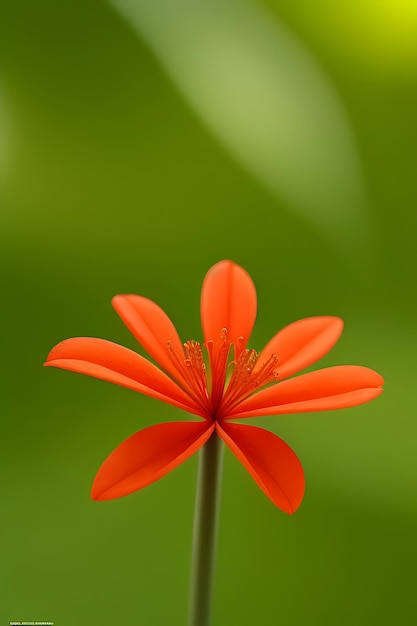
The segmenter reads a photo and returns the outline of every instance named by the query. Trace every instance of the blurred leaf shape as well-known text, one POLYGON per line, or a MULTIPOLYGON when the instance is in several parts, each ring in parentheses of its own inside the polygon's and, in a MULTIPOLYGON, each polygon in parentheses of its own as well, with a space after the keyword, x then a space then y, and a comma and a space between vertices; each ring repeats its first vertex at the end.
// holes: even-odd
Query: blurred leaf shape
POLYGON ((300 215, 332 238, 343 242, 366 232, 366 198, 355 141, 341 102, 331 84, 313 57, 280 22, 257 5, 246 0, 196 3, 189 0, 170 0, 162 3, 151 0, 110 0, 151 48, 186 99, 231 154, 264 185, 300 215))

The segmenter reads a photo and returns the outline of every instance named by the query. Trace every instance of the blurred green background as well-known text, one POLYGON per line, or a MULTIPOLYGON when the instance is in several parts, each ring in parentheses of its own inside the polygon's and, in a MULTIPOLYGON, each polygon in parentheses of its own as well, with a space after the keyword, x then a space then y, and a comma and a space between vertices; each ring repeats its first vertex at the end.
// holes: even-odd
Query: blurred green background
POLYGON ((111 3, 88 0, 0 0, 0 186, 2 375, 2 546, 0 621, 49 620, 60 626, 96 624, 180 625, 185 623, 197 457, 146 489, 124 499, 96 504, 88 496, 97 467, 120 441, 146 425, 180 418, 180 412, 119 387, 41 366, 51 346, 70 336, 99 336, 137 349, 135 342, 111 308, 110 298, 117 293, 139 293, 157 301, 171 315, 183 339, 200 339, 199 290, 206 270, 221 258, 232 258, 251 272, 258 289, 259 315, 251 346, 259 349, 285 323, 315 314, 335 314, 345 318, 346 332, 323 364, 363 363, 386 376, 386 394, 371 404, 339 412, 285 416, 253 420, 283 437, 297 452, 305 466, 307 489, 303 507, 291 518, 273 507, 233 456, 226 451, 213 625, 329 625, 412 624, 416 616, 415 592, 417 499, 416 404, 413 394, 417 338, 416 327, 417 5, 414 0, 260 1, 115 0, 111 3))

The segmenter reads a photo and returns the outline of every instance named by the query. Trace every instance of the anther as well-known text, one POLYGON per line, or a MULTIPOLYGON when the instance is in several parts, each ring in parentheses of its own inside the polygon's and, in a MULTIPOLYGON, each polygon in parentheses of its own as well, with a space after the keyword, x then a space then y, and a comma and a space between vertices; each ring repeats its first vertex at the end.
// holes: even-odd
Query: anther
POLYGON ((171 360, 176 369, 188 387, 187 391, 199 402, 203 401, 206 406, 208 395, 204 360, 201 347, 198 342, 192 340, 183 344, 184 353, 182 360, 173 349, 171 341, 166 341, 167 349, 171 360))
POLYGON ((260 368, 256 367, 258 363, 258 353, 254 350, 244 349, 233 363, 234 370, 224 397, 223 410, 228 410, 238 402, 252 393, 256 388, 269 382, 273 382, 279 376, 275 369, 278 359, 274 353, 260 368))

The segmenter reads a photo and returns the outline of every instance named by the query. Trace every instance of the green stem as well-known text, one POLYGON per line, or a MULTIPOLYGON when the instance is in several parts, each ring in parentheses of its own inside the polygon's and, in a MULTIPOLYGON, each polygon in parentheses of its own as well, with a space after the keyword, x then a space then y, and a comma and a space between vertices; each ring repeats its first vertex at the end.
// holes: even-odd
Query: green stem
POLYGON ((213 582, 216 556, 223 459, 223 443, 215 432, 199 452, 199 461, 193 535, 190 594, 189 617, 188 626, 210 626, 213 582))

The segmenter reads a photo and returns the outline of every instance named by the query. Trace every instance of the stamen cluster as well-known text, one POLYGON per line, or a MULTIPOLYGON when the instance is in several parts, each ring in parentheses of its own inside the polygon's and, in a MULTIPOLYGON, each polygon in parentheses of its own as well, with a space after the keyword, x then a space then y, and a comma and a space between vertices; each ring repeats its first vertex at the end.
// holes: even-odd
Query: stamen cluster
POLYGON ((241 401, 255 391, 259 387, 275 381, 279 377, 276 368, 279 358, 273 353, 265 363, 258 363, 258 353, 253 349, 242 349, 243 337, 239 339, 234 347, 234 359, 229 361, 232 344, 227 341, 227 329, 223 328, 217 341, 209 340, 204 345, 207 352, 208 367, 206 363, 201 344, 193 339, 183 343, 184 353, 184 359, 182 363, 172 348, 171 342, 167 341, 167 347, 170 357, 178 372, 187 382, 187 391, 198 403, 202 405, 210 418, 216 420, 223 418, 241 401), (228 369, 231 373, 228 377, 228 369))

